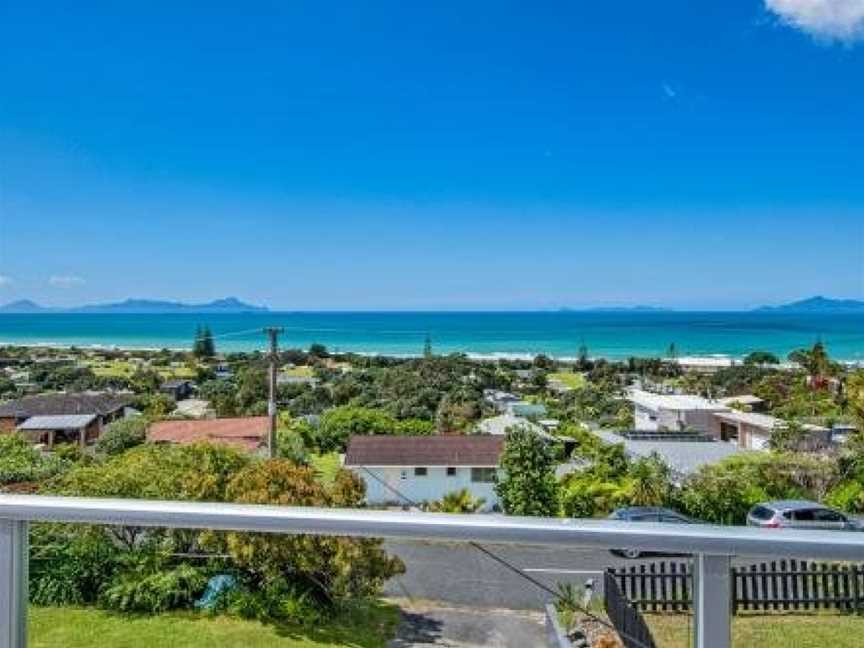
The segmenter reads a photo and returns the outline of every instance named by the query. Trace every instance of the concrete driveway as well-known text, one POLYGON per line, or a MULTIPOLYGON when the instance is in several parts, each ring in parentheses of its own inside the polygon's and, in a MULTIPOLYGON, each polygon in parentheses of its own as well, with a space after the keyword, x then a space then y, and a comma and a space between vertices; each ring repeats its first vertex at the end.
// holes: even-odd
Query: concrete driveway
POLYGON ((402 618, 396 637, 387 644, 389 648, 444 646, 452 648, 470 648, 479 647, 504 648, 514 647, 529 648, 545 646, 544 619, 542 614, 509 610, 451 607, 429 602, 403 599, 392 599, 402 610, 402 618))

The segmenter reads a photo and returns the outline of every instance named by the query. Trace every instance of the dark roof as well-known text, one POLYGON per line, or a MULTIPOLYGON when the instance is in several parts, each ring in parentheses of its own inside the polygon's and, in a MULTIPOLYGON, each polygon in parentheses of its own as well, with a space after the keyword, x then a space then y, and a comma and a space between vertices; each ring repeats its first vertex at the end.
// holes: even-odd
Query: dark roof
POLYGON ((395 436, 378 435, 374 436, 353 436, 350 440, 345 460, 345 466, 464 466, 487 467, 497 466, 504 444, 504 437, 488 435, 395 436))
POLYGON ((32 416, 51 416, 62 415, 95 414, 103 415, 114 413, 130 403, 131 399, 128 395, 105 393, 74 393, 62 392, 22 397, 0 405, 0 418, 28 418, 32 416))

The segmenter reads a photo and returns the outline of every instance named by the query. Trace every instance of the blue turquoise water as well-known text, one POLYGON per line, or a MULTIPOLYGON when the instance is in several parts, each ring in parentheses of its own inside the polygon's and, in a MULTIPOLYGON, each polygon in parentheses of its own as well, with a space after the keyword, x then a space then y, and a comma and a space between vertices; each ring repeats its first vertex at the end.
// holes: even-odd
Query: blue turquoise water
POLYGON ((0 343, 116 346, 142 348, 190 348, 198 324, 212 328, 219 351, 264 349, 265 340, 260 329, 265 326, 284 326, 283 346, 304 348, 317 341, 334 350, 397 355, 421 354, 426 335, 430 334, 436 353, 457 351, 486 356, 517 356, 544 353, 558 357, 574 357, 583 341, 592 356, 614 358, 664 355, 672 342, 681 354, 742 356, 753 350, 766 350, 782 355, 821 339, 836 359, 864 361, 864 315, 802 315, 762 313, 704 312, 488 312, 306 313, 129 315, 113 314, 76 314, 0 315, 0 343))

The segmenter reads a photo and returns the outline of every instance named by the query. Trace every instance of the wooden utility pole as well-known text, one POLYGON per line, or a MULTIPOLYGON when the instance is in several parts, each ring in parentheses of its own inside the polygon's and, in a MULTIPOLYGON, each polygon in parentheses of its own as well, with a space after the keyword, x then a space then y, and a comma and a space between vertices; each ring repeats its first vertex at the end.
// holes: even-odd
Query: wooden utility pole
POLYGON ((277 455, 277 413, 276 398, 277 376, 278 350, 278 336, 285 330, 278 327, 266 327, 263 332, 269 337, 270 347, 269 390, 268 412, 269 420, 268 447, 268 454, 269 458, 275 458, 277 455))

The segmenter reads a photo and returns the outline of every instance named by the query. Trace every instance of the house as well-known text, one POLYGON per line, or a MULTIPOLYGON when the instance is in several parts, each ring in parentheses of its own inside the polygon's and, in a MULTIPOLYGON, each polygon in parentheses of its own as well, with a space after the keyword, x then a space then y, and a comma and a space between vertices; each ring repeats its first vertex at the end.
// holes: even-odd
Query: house
POLYGON ((67 443, 76 443, 83 449, 97 440, 101 432, 97 415, 93 414, 74 414, 72 415, 39 415, 30 417, 16 427, 16 431, 35 444, 44 444, 49 450, 58 444, 67 443))
POLYGON ((701 432, 707 432, 712 424, 714 413, 730 411, 729 407, 723 403, 692 395, 657 394, 637 389, 628 391, 627 398, 634 406, 634 426, 636 430, 647 431, 678 431, 688 429, 694 429, 701 432))
POLYGON ((504 436, 510 428, 516 427, 525 428, 546 439, 552 441, 556 440, 543 426, 525 418, 517 416, 510 412, 501 415, 481 420, 476 427, 477 434, 497 436, 504 436))
POLYGON ((153 443, 187 444, 202 443, 224 444, 253 453, 261 451, 267 444, 269 429, 269 418, 265 416, 244 417, 186 420, 167 420, 153 423, 147 431, 147 441, 153 443))
POLYGON ((195 386, 192 380, 175 379, 163 382, 159 389, 161 393, 171 396, 176 401, 184 400, 192 396, 195 386))
POLYGON ((493 487, 500 456, 504 447, 504 437, 497 435, 485 435, 397 436, 375 435, 371 436, 354 436, 350 440, 343 465, 357 474, 366 483, 366 502, 372 505, 395 505, 402 506, 440 500, 446 494, 466 488, 473 497, 485 500, 483 510, 490 511, 499 504, 493 487))
POLYGON ((760 411, 764 406, 764 400, 752 394, 746 394, 748 395, 731 396, 718 399, 718 402, 732 409, 744 411, 760 411))
MULTIPOLYGON (((732 443, 743 449, 762 450, 768 449, 771 437, 775 430, 782 428, 786 425, 785 421, 769 415, 757 413, 732 410, 727 412, 716 412, 709 431, 713 437, 719 440, 732 443)), ((802 427, 807 433, 806 445, 812 449, 825 448, 831 444, 832 436, 831 429, 805 423, 802 427)))
POLYGON ((700 469, 702 466, 718 462, 743 450, 736 445, 717 442, 705 435, 693 434, 667 434, 633 433, 619 434, 601 430, 594 433, 607 444, 623 444, 625 454, 632 459, 646 458, 656 454, 671 470, 676 481, 680 483, 684 478, 700 469))
MULTIPOLYGON (((8 433, 19 430, 21 425, 33 417, 54 417, 88 415, 94 416, 94 420, 87 424, 87 443, 99 437, 105 426, 113 421, 124 417, 124 410, 131 400, 130 395, 111 393, 89 392, 59 392, 55 393, 26 396, 0 405, 0 433, 8 433)), ((53 422, 42 420, 31 425, 48 425, 53 422)), ((51 432, 50 428, 44 428, 42 432, 51 432)), ((39 429, 35 428, 29 431, 36 433, 39 429)), ((53 430, 60 431, 61 427, 53 430)))
POLYGON ((507 411, 510 405, 522 401, 519 396, 502 390, 486 389, 484 392, 484 399, 494 407, 497 411, 502 412, 507 411))

